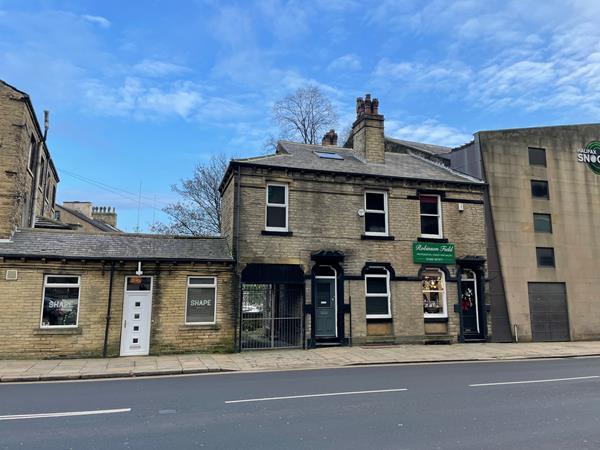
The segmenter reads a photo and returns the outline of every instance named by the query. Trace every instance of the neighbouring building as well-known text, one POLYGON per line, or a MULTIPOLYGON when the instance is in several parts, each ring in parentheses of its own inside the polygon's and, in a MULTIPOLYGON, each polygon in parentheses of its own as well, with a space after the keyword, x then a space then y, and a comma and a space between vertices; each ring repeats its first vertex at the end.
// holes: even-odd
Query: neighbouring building
POLYGON ((357 100, 357 115, 347 147, 337 146, 337 136, 333 130, 326 134, 321 146, 279 141, 275 155, 231 161, 221 187, 223 210, 223 232, 234 252, 236 276, 239 281, 239 345, 242 350, 259 348, 292 347, 353 343, 486 341, 490 332, 485 298, 486 250, 484 223, 484 185, 481 180, 450 168, 449 160, 437 154, 445 148, 389 139, 384 135, 384 117, 379 112, 378 100, 368 96, 357 100))
POLYGON ((117 214, 114 207, 97 206, 93 206, 91 202, 73 201, 57 204, 54 219, 77 230, 88 232, 104 231, 107 232, 116 232, 120 231, 117 227, 117 214))
POLYGON ((37 220, 52 222, 55 212, 56 191, 59 178, 45 141, 48 127, 48 122, 46 117, 44 130, 39 126, 29 95, 0 80, 0 239, 7 239, 17 227, 34 227, 37 220))
POLYGON ((493 339, 500 341, 559 341, 600 339, 600 330, 596 302, 598 298, 596 272, 600 259, 600 147, 600 124, 590 124, 487 131, 476 132, 473 142, 448 153, 455 169, 484 179, 488 185, 486 215, 488 251, 489 296, 492 307, 493 339))

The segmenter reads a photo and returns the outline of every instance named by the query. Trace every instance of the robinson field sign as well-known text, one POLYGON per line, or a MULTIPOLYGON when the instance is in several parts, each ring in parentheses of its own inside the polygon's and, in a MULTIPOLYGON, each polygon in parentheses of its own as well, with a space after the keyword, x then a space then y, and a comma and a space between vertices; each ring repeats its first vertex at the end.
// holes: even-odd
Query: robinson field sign
POLYGON ((449 264, 455 264, 455 244, 451 243, 437 243, 413 242, 413 261, 416 263, 426 263, 449 264))

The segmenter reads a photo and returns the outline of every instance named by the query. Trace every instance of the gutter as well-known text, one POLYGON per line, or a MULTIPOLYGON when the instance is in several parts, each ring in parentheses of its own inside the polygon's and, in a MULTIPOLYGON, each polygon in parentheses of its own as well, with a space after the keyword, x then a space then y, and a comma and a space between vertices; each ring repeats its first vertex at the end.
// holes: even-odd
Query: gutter
POLYGON ((125 257, 110 257, 102 256, 98 257, 82 256, 68 256, 54 255, 32 254, 0 254, 0 258, 9 259, 25 259, 40 260, 44 259, 55 260, 82 261, 82 260, 91 261, 138 261, 161 262, 187 262, 210 263, 234 263, 234 259, 209 259, 187 258, 163 258, 159 257, 155 258, 125 257))

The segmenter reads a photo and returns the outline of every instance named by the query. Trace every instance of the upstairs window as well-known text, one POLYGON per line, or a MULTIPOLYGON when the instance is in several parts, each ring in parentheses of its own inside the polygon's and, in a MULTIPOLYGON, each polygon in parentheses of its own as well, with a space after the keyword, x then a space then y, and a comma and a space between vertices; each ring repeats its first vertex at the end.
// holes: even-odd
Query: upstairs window
POLYGON ((266 191, 266 208, 265 229, 269 231, 288 231, 288 185, 282 184, 268 183, 266 191))
POLYGON ((536 253, 537 263, 538 267, 555 267, 555 262, 554 249, 550 247, 536 247, 536 253))
POLYGON ((440 195, 420 195, 420 207, 421 229, 421 237, 442 238, 442 227, 441 204, 440 195))
POLYGON ((552 233, 552 226, 551 215, 549 214, 534 213, 534 231, 542 233, 552 233))
POLYGON ((367 191, 365 194, 365 235, 384 236, 388 235, 387 198, 387 192, 381 192, 367 191))
POLYGON ((389 272, 384 268, 370 268, 365 276, 366 315, 366 319, 372 319, 391 318, 389 272))
POLYGON ((32 135, 31 137, 29 149, 28 168, 32 175, 35 168, 35 155, 36 153, 35 148, 36 144, 34 136, 32 135))
POLYGON ((541 166, 546 167, 546 152, 544 148, 540 148, 528 147, 529 160, 529 164, 535 166, 541 166))
POLYGON ((45 182, 45 176, 46 172, 45 167, 45 158, 42 156, 40 164, 39 172, 38 173, 39 175, 38 184, 41 189, 44 186, 45 182))
POLYGON ((543 180, 531 180, 531 189, 532 197, 538 199, 549 199, 549 191, 548 182, 543 180))
POLYGON ((447 318, 447 308, 445 282, 445 277, 443 271, 436 269, 431 269, 424 272, 423 276, 422 287, 423 298, 424 318, 447 318))

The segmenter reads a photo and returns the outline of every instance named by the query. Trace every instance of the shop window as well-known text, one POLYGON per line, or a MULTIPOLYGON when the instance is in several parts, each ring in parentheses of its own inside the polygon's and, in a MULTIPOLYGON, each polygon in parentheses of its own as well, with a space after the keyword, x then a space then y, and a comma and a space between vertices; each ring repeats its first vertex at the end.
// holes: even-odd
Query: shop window
POLYGON ((552 223, 550 214, 546 214, 534 213, 534 231, 542 233, 552 233, 552 223))
POLYGON ((425 270, 423 276, 422 287, 424 314, 424 318, 447 318, 446 290, 444 273, 440 270, 435 269, 425 270))
POLYGON ((370 268, 365 275, 366 316, 367 319, 391 318, 389 272, 384 268, 370 268))
POLYGON ((387 192, 375 192, 369 191, 365 193, 365 235, 386 236, 388 233, 387 200, 387 192))
POLYGON ((529 160, 529 164, 532 165, 541 166, 546 167, 546 153, 545 149, 541 148, 528 147, 529 160))
POLYGON ((547 181, 539 180, 531 180, 531 192, 533 198, 544 199, 549 199, 549 190, 547 181))
POLYGON ((439 195, 420 195, 420 207, 421 229, 421 236, 424 237, 439 238, 443 237, 442 230, 441 201, 439 195))
POLYGON ((217 277, 189 277, 187 285, 187 295, 185 313, 185 324, 215 324, 216 322, 217 277))
POLYGON ((80 290, 80 276, 46 275, 44 279, 44 288, 41 323, 41 327, 76 327, 78 323, 79 300, 80 290))
POLYGON ((536 247, 536 253, 537 263, 538 267, 555 267, 555 262, 554 249, 550 247, 536 247))
POLYGON ((266 216, 265 220, 266 230, 271 231, 288 231, 288 186, 284 184, 275 184, 271 183, 267 184, 266 195, 266 216))

